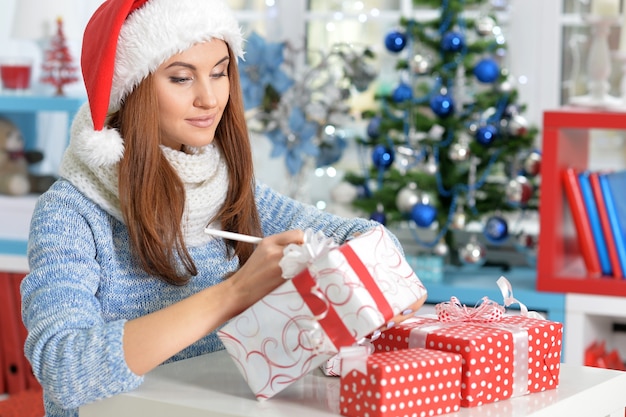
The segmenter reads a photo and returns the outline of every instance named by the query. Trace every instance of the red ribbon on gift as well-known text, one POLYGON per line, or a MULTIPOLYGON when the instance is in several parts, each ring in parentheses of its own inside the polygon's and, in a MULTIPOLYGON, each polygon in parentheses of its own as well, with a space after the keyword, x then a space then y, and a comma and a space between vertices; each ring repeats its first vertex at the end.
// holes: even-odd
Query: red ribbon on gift
MULTIPOLYGON (((315 317, 320 325, 337 349, 352 345, 356 342, 356 337, 346 326, 341 317, 320 291, 318 282, 310 273, 307 268, 292 280, 294 286, 315 317)), ((346 244, 339 248, 350 266, 357 275, 373 299, 378 309, 386 320, 394 316, 393 309, 376 283, 374 278, 358 256, 350 246, 346 244)))

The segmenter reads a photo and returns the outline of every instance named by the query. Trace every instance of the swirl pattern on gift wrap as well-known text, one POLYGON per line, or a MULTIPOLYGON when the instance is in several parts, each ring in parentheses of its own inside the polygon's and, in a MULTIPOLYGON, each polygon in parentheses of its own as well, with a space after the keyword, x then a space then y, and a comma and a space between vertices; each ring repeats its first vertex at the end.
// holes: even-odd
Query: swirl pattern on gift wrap
POLYGON ((258 399, 271 397, 295 380, 299 379, 314 367, 319 366, 338 352, 329 335, 337 326, 345 326, 354 341, 366 336, 392 318, 381 314, 379 307, 371 292, 379 294, 391 308, 393 314, 398 314, 426 294, 425 289, 382 227, 373 229, 347 243, 367 270, 374 288, 368 286, 354 270, 353 266, 339 249, 331 251, 322 258, 309 263, 308 274, 316 280, 303 290, 312 305, 306 303, 300 289, 296 289, 294 282, 299 283, 299 276, 287 281, 221 329, 219 335, 258 399), (332 322, 320 333, 321 318, 332 312, 336 313, 337 322, 332 322), (247 327, 240 331, 238 322, 242 316, 251 316, 243 322, 247 327), (260 331, 253 331, 257 322, 260 331))

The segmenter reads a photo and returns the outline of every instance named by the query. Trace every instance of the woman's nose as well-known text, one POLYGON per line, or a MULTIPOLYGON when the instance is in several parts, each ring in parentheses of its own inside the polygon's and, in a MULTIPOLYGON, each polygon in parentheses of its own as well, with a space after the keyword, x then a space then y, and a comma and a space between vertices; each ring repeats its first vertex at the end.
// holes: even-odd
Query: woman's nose
POLYGON ((217 105, 217 98, 213 89, 210 82, 202 82, 197 84, 196 91, 196 96, 194 101, 194 105, 198 107, 213 107, 217 105))

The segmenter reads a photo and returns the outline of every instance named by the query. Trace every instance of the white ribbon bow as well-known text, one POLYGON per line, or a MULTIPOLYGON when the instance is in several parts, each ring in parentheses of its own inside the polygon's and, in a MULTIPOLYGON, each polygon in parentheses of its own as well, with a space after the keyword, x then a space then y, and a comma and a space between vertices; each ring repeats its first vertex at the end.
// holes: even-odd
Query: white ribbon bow
POLYGON ((297 275, 310 265, 317 259, 319 259, 338 246, 336 242, 331 238, 326 237, 321 231, 315 232, 311 229, 306 229, 304 232, 303 244, 290 244, 283 250, 283 257, 279 263, 283 273, 282 274, 283 278, 290 279, 297 275))

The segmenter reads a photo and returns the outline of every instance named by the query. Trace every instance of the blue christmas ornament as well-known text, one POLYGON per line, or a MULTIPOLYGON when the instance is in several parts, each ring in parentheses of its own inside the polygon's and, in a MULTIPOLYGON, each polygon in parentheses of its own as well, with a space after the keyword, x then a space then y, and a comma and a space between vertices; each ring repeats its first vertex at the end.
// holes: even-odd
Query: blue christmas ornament
POLYGON ((431 98, 429 103, 430 107, 434 113, 440 117, 446 117, 452 115, 454 112, 454 102, 451 96, 447 94, 437 94, 431 98))
POLYGON ((484 146, 488 146, 493 143, 497 136, 497 129, 492 125, 487 125, 477 128, 476 139, 480 144, 484 146))
POLYGON ((486 238, 491 242, 495 244, 499 244, 504 242, 508 237, 508 225, 505 219, 499 216, 493 216, 488 219, 483 232, 486 238))
POLYGON ((464 48, 465 44, 465 39, 462 33, 457 32, 453 31, 445 34, 442 38, 441 43, 441 47, 444 51, 449 52, 459 52, 464 48))
POLYGON ((367 127, 367 134, 369 138, 375 139, 379 137, 380 135, 380 128, 381 122, 382 120, 380 116, 376 116, 371 119, 370 120, 367 127))
POLYGON ((429 204, 418 203, 413 206, 411 213, 411 219, 415 222, 417 226, 424 228, 431 226, 434 221, 435 221, 437 213, 435 207, 429 204))
POLYGON ((473 73, 480 82, 485 83, 491 83, 495 82, 498 78, 500 74, 500 69, 496 61, 490 58, 485 58, 478 62, 474 68, 473 73))
POLYGON ((392 93, 392 98, 395 103, 400 103, 411 100, 413 97, 413 93, 411 85, 401 82, 392 93))
POLYGON ((386 224, 386 216, 384 212, 380 211, 376 211, 371 214, 370 219, 384 225, 386 224))
POLYGON ((394 156, 393 151, 389 148, 383 145, 378 145, 374 147, 372 154, 372 161, 375 167, 379 169, 386 169, 390 167, 394 160, 394 156))
POLYGON ((390 52, 397 53, 403 50, 407 43, 407 38, 405 33, 398 31, 390 31, 386 36, 384 42, 385 42, 385 46, 390 52))

